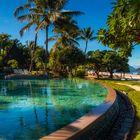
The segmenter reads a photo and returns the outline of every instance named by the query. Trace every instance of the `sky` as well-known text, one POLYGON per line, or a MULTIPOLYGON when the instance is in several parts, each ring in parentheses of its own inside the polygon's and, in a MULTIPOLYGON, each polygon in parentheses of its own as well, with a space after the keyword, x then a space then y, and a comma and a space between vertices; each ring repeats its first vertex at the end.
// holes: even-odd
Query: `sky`
MULTIPOLYGON (((66 5, 65 9, 68 10, 76 10, 84 12, 84 15, 77 17, 74 18, 77 20, 78 24, 81 28, 87 27, 91 27, 94 31, 95 32, 94 34, 95 36, 98 30, 98 29, 107 27, 106 23, 108 15, 111 13, 112 9, 112 5, 111 3, 115 0, 70 0, 68 4, 66 5)), ((0 0, 0 33, 6 33, 11 35, 11 38, 17 38, 23 43, 24 43, 28 40, 33 40, 34 38, 34 28, 33 28, 25 33, 23 37, 20 37, 19 32, 19 31, 25 24, 18 21, 17 20, 14 16, 13 14, 16 8, 26 3, 26 0, 0 0)), ((132 53, 132 57, 130 59, 129 64, 133 66, 140 66, 140 56, 139 54, 140 50, 140 46, 136 46, 133 51, 132 53)), ((102 50, 109 49, 101 44, 97 42, 99 41, 93 40, 95 41, 89 42, 88 48, 88 52, 90 50, 95 50, 99 49, 102 50)), ((39 37, 38 44, 40 45, 44 45, 45 36, 45 32, 44 31, 40 31, 39 33, 39 37)), ((84 41, 80 41, 80 48, 84 50, 85 44, 85 42, 84 41)), ((53 41, 49 43, 49 47, 50 49, 53 44, 53 41)), ((52 33, 51 28, 49 31, 49 34, 51 37, 52 33)))

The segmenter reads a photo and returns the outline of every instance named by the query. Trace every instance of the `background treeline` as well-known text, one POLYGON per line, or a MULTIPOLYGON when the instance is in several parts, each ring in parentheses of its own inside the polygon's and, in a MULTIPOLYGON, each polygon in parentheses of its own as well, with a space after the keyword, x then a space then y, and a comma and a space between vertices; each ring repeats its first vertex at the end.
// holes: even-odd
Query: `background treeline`
POLYGON ((25 45, 21 44, 19 40, 12 40, 9 35, 5 34, 0 34, 0 67, 1 71, 7 69, 11 68, 13 69, 18 68, 27 69, 31 72, 40 70, 52 74, 60 75, 64 76, 73 75, 83 75, 84 72, 89 69, 94 69, 98 78, 100 71, 106 71, 110 73, 111 79, 114 71, 124 72, 128 72, 128 59, 131 55, 134 46, 140 44, 139 34, 140 36, 140 17, 139 19, 140 13, 139 9, 140 1, 134 0, 116 0, 113 4, 113 8, 112 13, 108 17, 107 22, 108 28, 103 28, 98 30, 97 34, 94 35, 94 31, 89 27, 83 28, 85 29, 80 29, 74 17, 84 14, 83 12, 79 11, 66 10, 65 6, 70 0, 54 0, 56 1, 48 0, 40 0, 42 1, 34 0, 26 0, 28 2, 14 10, 14 15, 18 21, 25 23, 23 28, 19 31, 21 36, 23 36, 25 32, 32 28, 34 31, 34 40, 30 42, 28 40, 25 45), (109 47, 111 51, 92 51, 87 53, 89 40, 92 41, 96 39, 105 46, 109 47), (38 46, 39 30, 46 32, 45 41, 45 47, 38 46), (85 46, 83 50, 79 49, 81 48, 79 40, 85 40, 85 46), (50 51, 48 49, 48 45, 50 41, 55 42, 50 51))
POLYGON ((0 69, 3 71, 8 72, 12 72, 13 69, 26 69, 30 71, 46 71, 52 75, 65 76, 71 75, 72 76, 83 76, 86 74, 86 70, 95 70, 95 72, 98 78, 99 78, 99 72, 104 71, 109 72, 111 78, 113 77, 113 73, 115 70, 119 72, 127 72, 128 70, 128 59, 124 57, 122 57, 115 51, 101 51, 97 50, 95 51, 91 51, 87 53, 84 52, 79 48, 75 46, 55 47, 52 48, 49 53, 48 61, 46 64, 45 57, 45 50, 42 46, 37 46, 34 51, 34 42, 27 42, 24 46, 19 40, 15 39, 10 39, 10 36, 6 34, 0 34, 0 65, 0 69))

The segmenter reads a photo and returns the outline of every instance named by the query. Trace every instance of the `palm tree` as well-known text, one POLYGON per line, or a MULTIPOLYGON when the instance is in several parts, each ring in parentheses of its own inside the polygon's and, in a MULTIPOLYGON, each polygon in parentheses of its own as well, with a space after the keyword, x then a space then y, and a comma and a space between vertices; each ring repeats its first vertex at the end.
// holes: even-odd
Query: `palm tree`
POLYGON ((97 38, 98 42, 100 42, 105 46, 109 45, 109 36, 108 32, 104 27, 103 29, 99 29, 97 34, 97 38))
POLYGON ((49 37, 49 41, 56 40, 54 47, 64 47, 62 48, 69 46, 78 46, 79 44, 76 40, 76 39, 80 33, 79 27, 78 26, 75 20, 74 21, 71 17, 67 17, 65 21, 63 20, 64 25, 61 24, 61 22, 63 22, 58 20, 55 26, 53 31, 57 34, 56 35, 50 38, 49 37))
MULTIPOLYGON (((27 24, 27 25, 24 26, 20 31, 21 38, 23 35, 23 34, 33 26, 35 25, 37 27, 39 24, 39 19, 35 17, 32 17, 27 24)), ((34 46, 34 52, 35 50, 37 45, 38 33, 39 32, 35 32, 34 46)), ((28 19, 27 18, 27 20, 28 20, 28 19)))
POLYGON ((68 1, 69 0, 54 0, 56 1, 48 0, 40 0, 42 1, 34 0, 28 0, 28 3, 30 4, 27 4, 21 7, 17 8, 15 15, 19 15, 20 12, 25 10, 25 9, 27 10, 27 14, 21 15, 17 18, 22 20, 27 19, 31 19, 32 16, 38 17, 40 20, 40 24, 37 26, 36 31, 37 33, 40 29, 44 28, 46 32, 46 42, 45 40, 46 48, 46 56, 48 59, 48 39, 49 29, 50 25, 54 25, 58 19, 65 19, 66 15, 67 16, 81 15, 83 13, 79 11, 77 11, 63 10, 68 1))
POLYGON ((85 41, 86 42, 85 53, 87 52, 88 42, 93 40, 96 38, 94 37, 93 36, 94 31, 89 27, 86 27, 88 28, 83 28, 85 29, 81 30, 81 34, 79 38, 78 36, 78 39, 81 39, 85 41))
MULTIPOLYGON (((20 30, 20 35, 23 36, 24 32, 25 32, 30 29, 32 26, 34 26, 34 25, 37 26, 39 24, 39 19, 35 18, 35 17, 32 17, 31 19, 27 25, 26 25, 20 30)), ((37 46, 38 32, 35 32, 35 39, 34 39, 34 42, 32 42, 32 54, 31 55, 33 55, 35 51, 37 46)), ((33 64, 31 59, 31 64, 30 64, 30 67, 29 70, 31 72, 33 64)), ((31 58, 32 59, 32 58, 31 58)))
MULTIPOLYGON (((29 16, 19 16, 19 17, 17 16, 21 13, 20 12, 27 10, 25 11, 30 11, 31 9, 31 4, 32 0, 28 0, 28 3, 24 5, 17 8, 14 13, 15 17, 17 17, 18 20, 22 22, 24 21, 28 22, 20 31, 20 33, 19 31, 21 38, 23 35, 23 34, 33 26, 35 25, 37 27, 39 24, 39 18, 36 16, 31 15, 29 16)), ((32 46, 31 61, 29 71, 33 70, 32 69, 33 62, 33 58, 32 57, 35 51, 37 45, 38 33, 39 32, 35 32, 35 37, 34 42, 30 43, 29 42, 30 46, 32 46)))
POLYGON ((29 48, 30 52, 31 60, 30 58, 30 63, 29 72, 33 71, 32 70, 34 58, 34 50, 35 42, 33 41, 28 42, 27 40, 26 44, 27 42, 27 47, 29 48))

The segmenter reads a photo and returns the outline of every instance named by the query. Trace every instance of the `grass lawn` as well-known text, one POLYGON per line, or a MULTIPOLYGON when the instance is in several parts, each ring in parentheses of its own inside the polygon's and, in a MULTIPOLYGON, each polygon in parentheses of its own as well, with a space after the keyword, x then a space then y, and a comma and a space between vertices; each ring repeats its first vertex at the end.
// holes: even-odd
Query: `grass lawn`
POLYGON ((128 93, 128 95, 135 107, 136 111, 136 118, 134 124, 134 126, 129 137, 130 140, 140 140, 140 91, 137 91, 127 86, 123 85, 119 85, 116 83, 122 83, 122 84, 126 83, 124 84, 135 85, 140 86, 140 82, 134 81, 124 81, 108 80, 97 80, 98 82, 103 83, 110 86, 115 89, 120 91, 124 91, 128 93))

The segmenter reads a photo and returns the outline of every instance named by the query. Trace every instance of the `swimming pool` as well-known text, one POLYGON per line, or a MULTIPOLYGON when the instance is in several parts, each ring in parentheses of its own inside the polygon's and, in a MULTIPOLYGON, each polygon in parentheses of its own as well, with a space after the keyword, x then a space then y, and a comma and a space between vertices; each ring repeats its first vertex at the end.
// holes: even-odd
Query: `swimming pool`
POLYGON ((40 138, 51 133, 72 122, 84 115, 88 112, 93 108, 100 105, 104 100, 107 94, 107 89, 101 85, 87 80, 77 79, 52 79, 48 80, 11 80, 7 81, 1 80, 0 83, 0 140, 35 140, 40 138))

